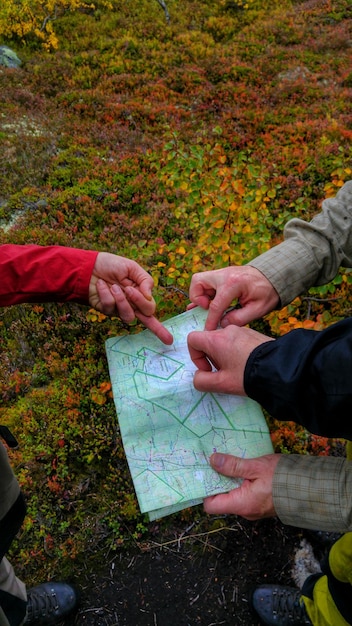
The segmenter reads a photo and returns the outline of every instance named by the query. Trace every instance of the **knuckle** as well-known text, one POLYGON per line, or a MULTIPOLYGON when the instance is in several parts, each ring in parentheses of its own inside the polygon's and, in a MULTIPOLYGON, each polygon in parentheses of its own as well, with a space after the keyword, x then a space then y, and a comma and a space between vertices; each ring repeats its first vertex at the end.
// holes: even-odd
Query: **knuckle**
POLYGON ((220 303, 215 297, 213 300, 210 300, 209 305, 209 311, 213 312, 211 313, 216 313, 223 312, 223 308, 220 303))

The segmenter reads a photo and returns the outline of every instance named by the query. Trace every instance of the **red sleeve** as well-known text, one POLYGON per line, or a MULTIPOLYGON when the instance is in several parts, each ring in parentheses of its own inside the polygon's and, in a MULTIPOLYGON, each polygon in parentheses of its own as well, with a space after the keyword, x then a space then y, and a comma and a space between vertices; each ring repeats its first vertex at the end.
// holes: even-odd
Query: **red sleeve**
POLYGON ((6 244, 0 246, 0 303, 2 307, 25 302, 55 302, 73 301, 83 304, 88 304, 88 293, 90 280, 98 252, 59 246, 15 245, 6 244))

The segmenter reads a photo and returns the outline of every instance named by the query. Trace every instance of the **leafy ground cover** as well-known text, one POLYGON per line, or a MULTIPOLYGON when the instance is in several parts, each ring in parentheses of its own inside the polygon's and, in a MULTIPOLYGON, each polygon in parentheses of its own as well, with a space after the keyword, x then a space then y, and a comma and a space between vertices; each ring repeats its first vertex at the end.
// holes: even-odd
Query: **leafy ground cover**
MULTIPOLYGON (((112 251, 132 257, 150 270, 156 282, 155 294, 161 319, 185 310, 189 280, 194 271, 244 262, 281 240, 284 223, 292 216, 308 218, 318 211, 322 198, 332 195, 351 176, 352 90, 351 4, 348 0, 289 2, 252 1, 247 9, 236 2, 168 1, 169 24, 159 4, 151 0, 123 1, 110 10, 102 8, 67 14, 54 24, 59 47, 49 53, 31 38, 3 40, 14 48, 23 61, 20 70, 0 69, 2 104, 0 120, 0 242, 56 244, 112 251)), ((274 521, 252 524, 237 520, 207 518, 199 507, 151 525, 140 516, 125 461, 111 395, 104 346, 106 337, 140 330, 74 305, 46 304, 42 306, 17 306, 0 312, 1 356, 0 364, 1 420, 9 424, 20 440, 20 448, 10 456, 28 501, 28 517, 11 555, 19 574, 29 583, 54 576, 71 576, 84 586, 83 606, 75 624, 163 624, 174 615, 173 624, 257 624, 248 607, 247 594, 251 584, 272 578, 288 581, 293 550, 303 533, 274 521)), ((342 270, 331 284, 310 291, 286 308, 253 325, 276 336, 298 326, 319 329, 351 313, 351 273, 342 270)), ((320 454, 343 453, 343 443, 314 437, 288 423, 273 423, 268 416, 276 451, 320 454)))

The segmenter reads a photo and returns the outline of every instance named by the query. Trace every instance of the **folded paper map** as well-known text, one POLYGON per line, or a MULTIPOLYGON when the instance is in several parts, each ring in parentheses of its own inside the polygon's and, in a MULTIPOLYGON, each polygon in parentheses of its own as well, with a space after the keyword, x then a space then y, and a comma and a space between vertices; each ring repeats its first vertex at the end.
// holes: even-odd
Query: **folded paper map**
POLYGON ((206 496, 228 491, 239 485, 239 481, 222 476, 213 470, 209 464, 209 456, 216 451, 233 454, 242 457, 253 457, 274 452, 264 416, 259 405, 250 399, 231 395, 199 392, 193 387, 193 376, 196 369, 190 358, 187 346, 187 334, 194 330, 203 330, 207 312, 200 308, 195 308, 163 322, 175 338, 172 346, 165 346, 149 329, 138 334, 111 338, 106 341, 106 350, 114 399, 124 448, 141 512, 149 514, 149 519, 153 520, 201 503, 206 496))

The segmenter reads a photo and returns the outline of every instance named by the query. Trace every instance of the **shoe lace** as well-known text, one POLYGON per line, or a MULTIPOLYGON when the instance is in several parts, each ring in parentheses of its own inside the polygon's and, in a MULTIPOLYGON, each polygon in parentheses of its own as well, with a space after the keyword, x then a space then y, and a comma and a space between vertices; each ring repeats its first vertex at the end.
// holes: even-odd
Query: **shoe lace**
POLYGON ((273 592, 273 615, 282 618, 288 618, 297 624, 307 625, 311 625, 311 622, 308 617, 303 602, 300 601, 300 592, 288 592, 284 589, 278 589, 273 592))
POLYGON ((34 590, 29 593, 28 597, 27 610, 27 619, 36 619, 47 616, 54 612, 58 610, 58 605, 56 595, 54 591, 52 593, 42 592, 44 591, 37 592, 34 590))

